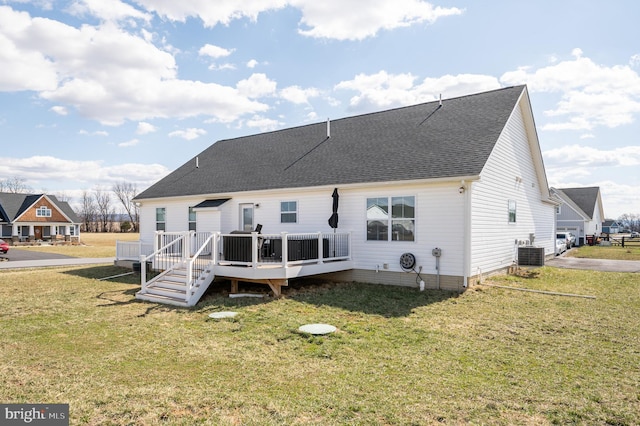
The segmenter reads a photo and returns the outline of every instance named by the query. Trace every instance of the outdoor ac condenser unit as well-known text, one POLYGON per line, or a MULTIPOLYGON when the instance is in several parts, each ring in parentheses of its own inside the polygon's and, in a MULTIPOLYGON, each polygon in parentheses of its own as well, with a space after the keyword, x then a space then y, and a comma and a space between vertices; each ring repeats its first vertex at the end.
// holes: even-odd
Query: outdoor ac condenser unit
POLYGON ((523 247, 518 247, 518 266, 544 266, 544 262, 545 256, 543 247, 536 247, 527 246, 523 247))

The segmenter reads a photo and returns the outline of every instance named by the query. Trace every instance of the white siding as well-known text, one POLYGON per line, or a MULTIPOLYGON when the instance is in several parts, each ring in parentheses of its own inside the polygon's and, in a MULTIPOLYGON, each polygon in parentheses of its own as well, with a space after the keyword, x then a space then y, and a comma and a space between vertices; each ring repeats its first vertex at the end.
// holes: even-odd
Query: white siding
POLYGON ((555 232, 555 207, 542 201, 542 194, 527 135, 521 109, 517 107, 506 126, 481 174, 481 179, 472 184, 471 195, 472 212, 471 225, 471 265, 470 276, 486 273, 510 266, 516 259, 517 249, 516 240, 528 240, 530 232, 535 234, 534 245, 545 248, 545 253, 550 254, 554 252, 555 232), (516 202, 516 223, 508 223, 508 204, 510 199, 516 202))
POLYGON ((458 191, 458 183, 417 185, 385 185, 378 188, 362 189, 341 192, 340 205, 340 228, 344 227, 352 232, 352 245, 354 262, 357 269, 370 270, 384 270, 384 264, 388 265, 388 271, 403 272, 399 262, 400 256, 407 251, 415 255, 418 267, 422 266, 422 274, 436 274, 435 259, 430 252, 437 247, 442 249, 440 274, 462 276, 463 233, 464 229, 463 198, 458 191), (366 199, 372 197, 393 197, 396 196, 416 196, 416 233, 414 242, 396 241, 367 241, 366 216, 366 199))
MULTIPOLYGON (((339 219, 338 232, 350 232, 352 237, 352 255, 357 269, 376 271, 403 272, 399 264, 400 255, 409 251, 416 256, 418 266, 422 266, 422 274, 436 274, 435 260, 430 251, 437 246, 442 249, 440 274, 461 277, 463 273, 464 233, 464 198, 458 191, 459 181, 442 184, 382 185, 378 188, 339 188, 339 219), (394 241, 367 241, 366 210, 366 200, 370 197, 391 197, 396 196, 414 196, 416 201, 416 235, 414 242, 394 241)), ((333 232, 327 222, 332 212, 332 188, 305 188, 305 189, 233 194, 224 195, 233 198, 220 206, 219 219, 210 213, 197 212, 198 231, 219 231, 226 233, 239 229, 240 217, 240 205, 248 203, 259 204, 254 210, 254 224, 263 224, 262 233, 268 234, 286 231, 290 233, 333 232), (298 223, 280 223, 280 205, 281 201, 297 201, 298 223)), ((188 229, 188 207, 203 202, 205 197, 197 198, 144 201, 141 207, 141 240, 152 241, 155 230, 155 207, 166 207, 166 231, 183 231, 188 229)))

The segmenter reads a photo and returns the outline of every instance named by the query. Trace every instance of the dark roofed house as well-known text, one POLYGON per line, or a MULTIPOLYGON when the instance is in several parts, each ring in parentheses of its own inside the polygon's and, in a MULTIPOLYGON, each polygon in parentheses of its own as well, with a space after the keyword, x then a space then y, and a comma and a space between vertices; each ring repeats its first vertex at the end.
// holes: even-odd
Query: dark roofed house
POLYGON ((487 92, 237 138, 218 141, 136 197, 140 207, 141 246, 154 245, 154 253, 141 259, 170 275, 187 277, 181 287, 159 279, 147 282, 145 273, 138 298, 182 305, 194 304, 214 277, 230 279, 234 290, 241 280, 268 284, 276 295, 290 278, 320 274, 328 279, 361 281, 462 291, 485 275, 504 270, 517 261, 517 245, 534 241, 548 255, 554 254, 556 201, 550 195, 526 86, 517 86, 487 92), (336 220, 332 195, 337 187, 339 196, 336 220))
POLYGON ((616 234, 620 232, 622 227, 620 223, 618 221, 609 219, 604 221, 602 227, 603 233, 610 234, 616 234))
POLYGON ((52 195, 37 194, 0 193, 0 212, 1 238, 16 243, 20 241, 78 241, 80 220, 67 202, 61 201, 52 195))
POLYGON ((598 237, 604 231, 602 226, 605 216, 599 187, 577 187, 575 188, 551 188, 551 193, 562 201, 562 204, 557 207, 556 224, 558 231, 566 231, 571 232, 576 236, 576 240, 579 245, 584 245, 587 241, 587 236, 593 236, 598 237))

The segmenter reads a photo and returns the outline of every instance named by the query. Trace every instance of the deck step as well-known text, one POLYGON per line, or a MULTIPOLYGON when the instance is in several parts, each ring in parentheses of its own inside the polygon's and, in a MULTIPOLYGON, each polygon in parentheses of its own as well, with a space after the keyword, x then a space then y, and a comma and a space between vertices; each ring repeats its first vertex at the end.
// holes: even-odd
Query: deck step
POLYGON ((176 306, 187 307, 188 305, 184 298, 178 298, 148 293, 142 293, 138 292, 136 295, 137 299, 156 303, 167 304, 176 306))

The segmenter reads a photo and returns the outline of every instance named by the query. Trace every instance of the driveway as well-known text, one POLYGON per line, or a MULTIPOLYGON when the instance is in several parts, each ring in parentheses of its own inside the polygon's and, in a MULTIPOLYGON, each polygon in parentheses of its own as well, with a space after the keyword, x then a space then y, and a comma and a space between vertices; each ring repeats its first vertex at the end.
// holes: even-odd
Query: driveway
POLYGON ((8 253, 0 255, 0 269, 31 268, 58 266, 81 265, 88 264, 113 264, 116 258, 77 258, 65 255, 20 249, 16 249, 11 247, 8 253))
POLYGON ((545 261, 545 266, 551 266, 560 268, 573 269, 593 270, 607 272, 623 272, 640 273, 640 261, 617 260, 595 259, 578 258, 562 256, 558 256, 553 259, 545 261))
POLYGON ((1 254, 0 257, 8 258, 11 261, 30 261, 35 260, 58 259, 67 259, 72 257, 60 254, 41 252, 36 251, 21 249, 17 249, 11 246, 7 254, 1 254))

